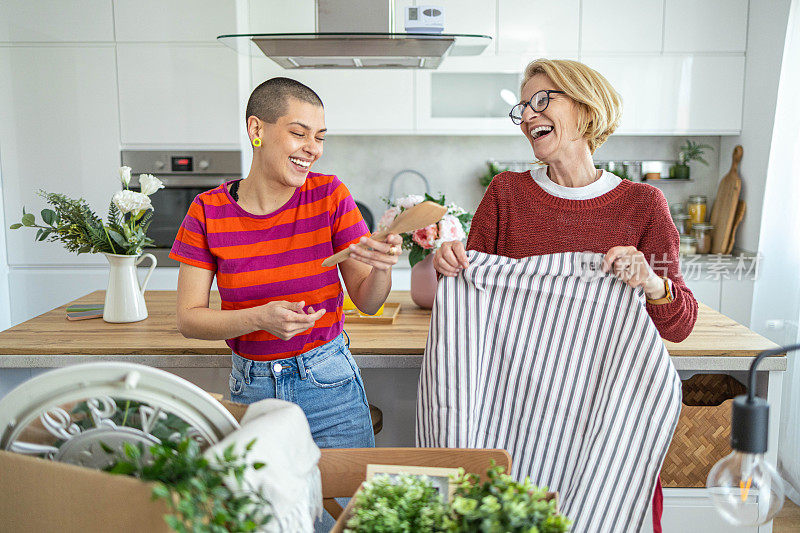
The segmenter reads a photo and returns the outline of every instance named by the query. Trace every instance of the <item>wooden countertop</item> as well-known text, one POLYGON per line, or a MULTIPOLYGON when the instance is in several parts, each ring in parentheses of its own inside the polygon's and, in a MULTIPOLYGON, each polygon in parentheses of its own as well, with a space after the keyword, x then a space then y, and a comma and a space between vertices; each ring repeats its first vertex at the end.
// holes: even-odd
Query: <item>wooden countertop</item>
MULTIPOLYGON (((149 291, 145 294, 150 317, 142 322, 123 324, 110 324, 98 319, 75 321, 66 320, 65 305, 0 333, 0 367, 4 355, 160 355, 229 355, 230 351, 223 341, 209 341, 184 338, 176 329, 175 317, 176 291, 149 291)), ((391 292, 388 301, 401 303, 401 311, 393 325, 357 324, 345 326, 351 340, 350 350, 355 355, 371 355, 390 356, 394 355, 419 356, 424 352, 431 312, 415 307, 406 291, 391 292)), ((754 357, 758 352, 778 347, 774 343, 701 303, 697 323, 691 335, 681 343, 664 342, 672 357, 754 357)), ((104 291, 96 291, 70 304, 91 304, 104 302, 104 291)), ((219 296, 215 291, 212 295, 212 306, 219 307, 219 296)))

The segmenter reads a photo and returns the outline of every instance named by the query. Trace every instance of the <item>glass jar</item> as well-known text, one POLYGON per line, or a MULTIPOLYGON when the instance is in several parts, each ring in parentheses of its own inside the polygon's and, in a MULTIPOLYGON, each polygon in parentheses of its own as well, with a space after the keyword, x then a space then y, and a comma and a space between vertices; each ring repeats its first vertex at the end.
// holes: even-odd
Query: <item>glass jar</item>
POLYGON ((711 251, 712 243, 712 230, 715 229, 713 225, 705 223, 692 224, 692 233, 696 240, 696 250, 698 254, 706 254, 711 251))
POLYGON ((680 242, 679 251, 681 255, 695 255, 697 252, 697 242, 696 238, 692 236, 685 235, 680 237, 680 242))
POLYGON ((689 200, 687 204, 687 210, 690 217, 690 225, 693 225, 697 223, 703 223, 706 221, 707 201, 706 197, 702 195, 694 195, 689 197, 689 200))
POLYGON ((684 214, 686 213, 684 203, 672 203, 669 207, 671 215, 674 217, 675 215, 684 214))
POLYGON ((673 221, 680 235, 687 235, 689 232, 689 221, 690 215, 684 213, 681 213, 673 215, 673 221))

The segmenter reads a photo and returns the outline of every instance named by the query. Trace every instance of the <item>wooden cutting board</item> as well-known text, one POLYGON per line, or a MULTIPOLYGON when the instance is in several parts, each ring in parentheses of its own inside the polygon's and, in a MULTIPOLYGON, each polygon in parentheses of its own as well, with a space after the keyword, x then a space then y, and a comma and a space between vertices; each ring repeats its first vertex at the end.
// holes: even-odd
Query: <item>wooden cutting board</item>
POLYGON ((710 223, 714 225, 711 253, 718 254, 724 253, 731 238, 731 232, 738 203, 741 189, 741 181, 738 171, 738 167, 742 157, 743 149, 741 145, 737 145, 733 151, 731 169, 721 180, 718 189, 717 195, 712 208, 710 223))
POLYGON ((725 254, 728 255, 732 253, 733 248, 737 229, 745 213, 746 209, 746 202, 742 200, 739 200, 735 214, 727 249, 725 250, 725 254))

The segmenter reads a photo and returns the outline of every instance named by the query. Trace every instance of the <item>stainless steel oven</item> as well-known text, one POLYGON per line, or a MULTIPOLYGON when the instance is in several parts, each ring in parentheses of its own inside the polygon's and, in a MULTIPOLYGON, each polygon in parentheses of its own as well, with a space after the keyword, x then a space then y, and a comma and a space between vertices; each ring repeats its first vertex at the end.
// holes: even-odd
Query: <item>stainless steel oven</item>
POLYGON ((156 255, 159 266, 178 266, 179 262, 167 258, 180 226, 193 199, 199 194, 215 187, 224 182, 241 178, 241 154, 240 150, 218 151, 175 150, 122 150, 121 155, 122 165, 132 167, 130 189, 139 190, 138 175, 143 174, 153 174, 164 182, 165 188, 152 195, 151 200, 154 208, 153 219, 147 235, 155 241, 155 249, 146 250, 156 255))

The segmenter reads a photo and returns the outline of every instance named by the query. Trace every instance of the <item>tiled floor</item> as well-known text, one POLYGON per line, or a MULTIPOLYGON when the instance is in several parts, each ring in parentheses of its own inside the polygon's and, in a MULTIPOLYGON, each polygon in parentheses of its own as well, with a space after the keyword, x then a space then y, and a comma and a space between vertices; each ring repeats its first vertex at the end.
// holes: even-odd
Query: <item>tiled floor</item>
POLYGON ((800 532, 800 507, 799 507, 791 501, 787 499, 782 510, 774 520, 773 523, 773 533, 795 533, 800 532))

